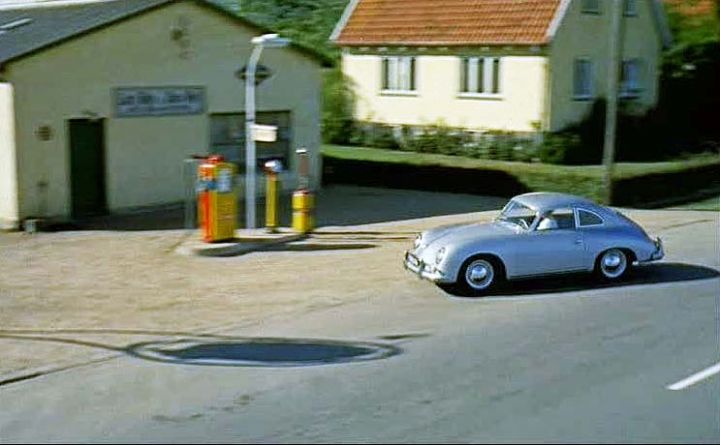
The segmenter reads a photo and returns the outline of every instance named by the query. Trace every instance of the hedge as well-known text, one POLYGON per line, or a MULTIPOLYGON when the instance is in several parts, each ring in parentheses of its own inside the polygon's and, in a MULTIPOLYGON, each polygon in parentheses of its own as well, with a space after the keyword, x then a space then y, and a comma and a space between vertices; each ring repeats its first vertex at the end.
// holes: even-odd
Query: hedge
MULTIPOLYGON (((323 184, 344 184, 509 197, 526 192, 537 191, 565 192, 587 197, 603 203, 602 166, 560 166, 544 164, 472 160, 438 155, 415 156, 405 153, 398 153, 375 149, 360 149, 337 147, 325 147, 323 151, 323 184)), ((613 205, 649 207, 656 203, 676 200, 694 195, 703 190, 720 190, 720 158, 706 157, 700 159, 667 163, 619 164, 613 190, 613 205)))

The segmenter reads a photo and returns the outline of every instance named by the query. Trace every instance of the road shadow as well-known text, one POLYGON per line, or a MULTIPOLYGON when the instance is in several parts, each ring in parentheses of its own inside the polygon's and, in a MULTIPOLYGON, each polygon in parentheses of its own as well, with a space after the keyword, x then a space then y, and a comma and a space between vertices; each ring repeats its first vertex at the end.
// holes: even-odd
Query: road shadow
POLYGON ((277 338, 245 338, 232 341, 210 342, 206 340, 190 339, 139 343, 129 346, 126 351, 129 355, 148 360, 185 365, 263 367, 298 367, 334 364, 383 359, 400 353, 400 348, 392 345, 364 342, 346 342, 327 340, 316 340, 277 338))
MULTIPOLYGON (((315 222, 318 227, 327 226, 350 226, 456 214, 460 214, 490 210, 499 210, 508 199, 495 197, 460 194, 338 185, 327 185, 316 194, 315 222)), ((193 218, 196 213, 194 206, 186 210, 183 203, 172 205, 140 209, 136 211, 80 218, 72 221, 45 221, 39 224, 39 229, 45 231, 94 230, 103 231, 126 231, 177 230, 191 227, 195 222, 193 218)), ((287 194, 280 199, 279 214, 279 226, 290 227, 292 223, 291 195, 287 194)), ((256 212, 256 227, 263 227, 265 223, 265 200, 258 197, 256 212)), ((240 201, 238 207, 238 228, 246 227, 244 202, 240 201)))
POLYGON ((303 242, 299 243, 291 243, 272 246, 264 249, 264 251, 271 252, 311 252, 334 251, 357 250, 364 250, 376 248, 377 244, 365 243, 314 243, 303 242))
POLYGON ((501 288, 486 295, 488 297, 504 297, 521 296, 535 294, 543 294, 560 293, 607 288, 618 288, 636 285, 646 285, 701 280, 715 278, 720 276, 720 272, 712 268, 682 263, 656 263, 634 267, 628 276, 616 282, 603 282, 591 274, 571 274, 553 277, 529 279, 506 282, 501 288))
MULTIPOLYGON (((403 349, 394 345, 383 343, 318 339, 244 337, 209 334, 196 334, 184 332, 143 330, 83 329, 63 329, 59 330, 0 330, 0 341, 7 340, 52 343, 92 348, 157 362, 187 365, 255 367, 304 367, 385 359, 401 353, 403 349), (161 336, 166 338, 152 341, 136 342, 121 346, 84 339, 72 338, 67 335, 128 335, 161 336)), ((0 381, 0 386, 40 376, 52 371, 44 371, 0 381)))

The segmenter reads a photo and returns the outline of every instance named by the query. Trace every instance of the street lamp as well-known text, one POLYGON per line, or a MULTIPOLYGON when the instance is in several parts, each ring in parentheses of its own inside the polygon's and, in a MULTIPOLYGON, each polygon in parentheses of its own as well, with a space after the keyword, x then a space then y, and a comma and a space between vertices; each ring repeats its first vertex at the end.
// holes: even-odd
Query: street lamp
POLYGON ((246 75, 246 93, 245 97, 246 123, 246 214, 246 228, 250 229, 254 229, 256 220, 255 215, 256 195, 255 191, 256 179, 256 149, 254 136, 255 116, 255 77, 257 67, 263 48, 280 48, 289 45, 290 41, 289 39, 279 37, 278 34, 267 34, 252 38, 253 49, 247 66, 246 75))

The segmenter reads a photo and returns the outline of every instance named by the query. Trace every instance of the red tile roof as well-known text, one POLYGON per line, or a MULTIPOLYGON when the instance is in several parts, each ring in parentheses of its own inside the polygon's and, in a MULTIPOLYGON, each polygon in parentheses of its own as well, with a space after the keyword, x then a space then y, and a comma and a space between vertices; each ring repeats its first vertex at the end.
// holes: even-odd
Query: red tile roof
POLYGON ((410 46, 493 45, 503 44, 520 45, 533 45, 548 43, 548 29, 562 0, 360 0, 348 21, 336 39, 336 43, 343 46, 404 45, 410 46))
POLYGON ((665 0, 668 9, 675 12, 688 17, 705 17, 710 15, 717 14, 717 3, 713 0, 665 0))

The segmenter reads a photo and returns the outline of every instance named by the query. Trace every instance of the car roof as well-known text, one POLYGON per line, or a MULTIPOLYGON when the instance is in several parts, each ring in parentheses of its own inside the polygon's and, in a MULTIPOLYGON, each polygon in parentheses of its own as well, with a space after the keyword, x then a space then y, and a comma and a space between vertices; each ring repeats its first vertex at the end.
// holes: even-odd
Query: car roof
POLYGON ((602 209, 603 208, 589 199, 573 195, 560 193, 548 192, 534 192, 516 196, 512 199, 534 210, 539 211, 547 210, 565 207, 582 206, 592 210, 602 209))

